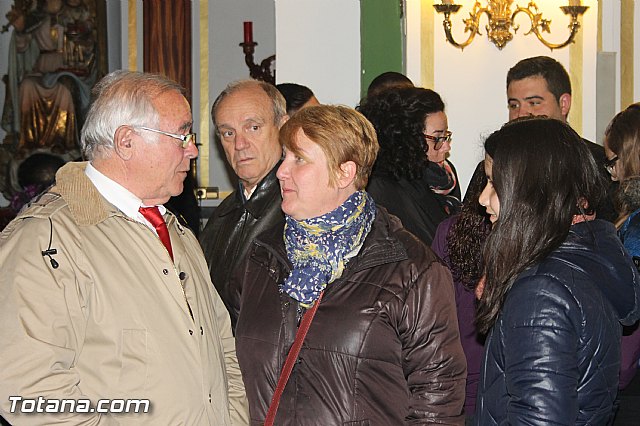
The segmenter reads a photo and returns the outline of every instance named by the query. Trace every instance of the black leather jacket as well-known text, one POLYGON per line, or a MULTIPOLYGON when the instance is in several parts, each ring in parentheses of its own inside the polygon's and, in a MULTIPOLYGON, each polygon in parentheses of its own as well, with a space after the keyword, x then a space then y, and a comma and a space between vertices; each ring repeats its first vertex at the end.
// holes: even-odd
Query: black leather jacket
POLYGON ((519 275, 507 295, 500 315, 487 339, 476 410, 476 424, 480 426, 509 424, 546 425, 606 425, 612 415, 620 365, 620 350, 621 322, 626 325, 634 323, 640 316, 640 277, 617 237, 613 225, 600 219, 573 225, 564 243, 538 264, 531 267, 519 275))
POLYGON ((250 199, 245 201, 242 189, 236 190, 223 201, 215 210, 201 234, 199 239, 207 261, 212 281, 230 313, 232 327, 234 331, 238 315, 239 297, 238 289, 229 287, 229 279, 233 271, 243 258, 255 237, 263 231, 279 223, 284 223, 284 216, 281 210, 281 199, 279 183, 276 177, 276 172, 280 164, 279 162, 258 185, 250 199))

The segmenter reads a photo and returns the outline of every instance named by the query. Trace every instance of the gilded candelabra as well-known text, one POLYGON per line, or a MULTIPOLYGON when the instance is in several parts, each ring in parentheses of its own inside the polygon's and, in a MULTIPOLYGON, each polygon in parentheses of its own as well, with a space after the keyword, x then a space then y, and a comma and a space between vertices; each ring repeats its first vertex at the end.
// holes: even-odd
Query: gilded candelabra
POLYGON ((485 7, 477 0, 468 19, 464 19, 465 31, 470 33, 466 41, 459 43, 455 41, 451 32, 452 26, 450 15, 459 11, 462 6, 451 1, 443 0, 442 4, 435 4, 434 7, 438 13, 444 13, 443 25, 447 41, 456 47, 463 49, 472 42, 476 34, 480 34, 480 18, 484 13, 488 18, 489 22, 485 27, 488 37, 500 50, 513 38, 512 29, 514 34, 520 27, 514 23, 515 16, 522 12, 530 18, 531 28, 525 35, 533 33, 543 44, 551 49, 563 48, 573 42, 580 27, 579 18, 589 7, 580 5, 580 1, 570 1, 569 5, 559 7, 565 14, 571 16, 571 21, 569 25, 570 33, 567 39, 561 43, 552 43, 543 38, 543 32, 550 33, 550 27, 551 21, 543 18, 536 4, 531 0, 526 7, 517 6, 515 11, 511 12, 511 6, 514 0, 488 0, 485 7))

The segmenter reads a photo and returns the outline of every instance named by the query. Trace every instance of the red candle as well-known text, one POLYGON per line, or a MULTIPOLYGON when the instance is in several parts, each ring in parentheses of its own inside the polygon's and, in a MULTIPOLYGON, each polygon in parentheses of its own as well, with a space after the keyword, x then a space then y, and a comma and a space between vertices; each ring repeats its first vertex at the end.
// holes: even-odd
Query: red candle
POLYGON ((245 21, 244 24, 244 43, 247 44, 253 43, 252 21, 245 21))

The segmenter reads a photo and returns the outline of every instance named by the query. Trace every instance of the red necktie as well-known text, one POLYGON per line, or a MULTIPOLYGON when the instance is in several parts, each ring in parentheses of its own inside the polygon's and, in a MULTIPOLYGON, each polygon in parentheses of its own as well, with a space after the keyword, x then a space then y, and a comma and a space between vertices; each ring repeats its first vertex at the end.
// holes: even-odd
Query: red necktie
POLYGON ((165 222, 157 206, 152 207, 140 207, 139 212, 154 226, 161 241, 166 248, 172 260, 173 260, 173 256, 169 232, 165 222))

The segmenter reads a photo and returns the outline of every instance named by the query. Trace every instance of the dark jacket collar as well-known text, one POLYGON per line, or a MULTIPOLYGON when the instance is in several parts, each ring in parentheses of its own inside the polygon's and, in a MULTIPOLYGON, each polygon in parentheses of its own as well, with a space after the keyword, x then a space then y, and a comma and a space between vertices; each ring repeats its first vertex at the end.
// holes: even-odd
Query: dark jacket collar
POLYGON ((279 183, 276 174, 277 170, 281 162, 280 160, 272 169, 263 180, 259 182, 254 192, 249 200, 245 200, 242 184, 229 196, 234 202, 223 203, 218 207, 219 211, 218 215, 222 217, 234 211, 240 207, 244 207, 253 217, 257 218, 261 217, 265 210, 274 202, 274 195, 278 193, 277 202, 281 202, 279 183))

